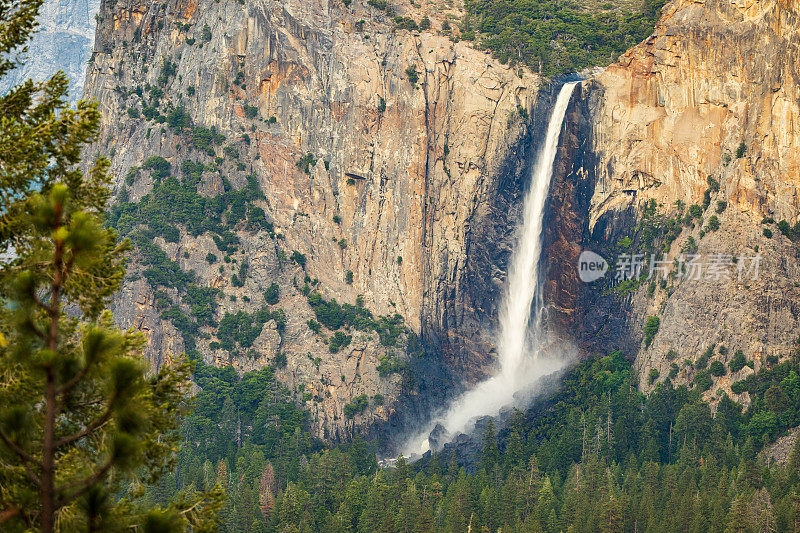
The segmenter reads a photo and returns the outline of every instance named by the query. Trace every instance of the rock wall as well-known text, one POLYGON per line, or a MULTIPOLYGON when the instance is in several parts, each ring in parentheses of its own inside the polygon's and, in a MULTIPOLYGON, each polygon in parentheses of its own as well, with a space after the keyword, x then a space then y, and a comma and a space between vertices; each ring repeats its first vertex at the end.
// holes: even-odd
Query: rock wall
POLYGON ((576 266, 588 235, 588 216, 594 183, 593 155, 590 144, 591 132, 584 95, 586 90, 579 84, 575 89, 566 115, 553 170, 549 195, 545 210, 543 245, 546 252, 543 256, 543 266, 545 310, 549 326, 557 339, 568 342, 575 340, 576 329, 584 323, 586 306, 585 288, 576 274, 576 266))
MULTIPOLYGON (((654 34, 595 77, 583 83, 582 97, 574 103, 570 120, 583 141, 567 172, 569 184, 579 185, 583 176, 591 177, 581 190, 590 197, 579 239, 573 235, 570 261, 576 252, 575 245, 599 250, 612 260, 625 252, 618 243, 626 237, 641 239, 641 217, 648 202, 654 199, 660 216, 677 218, 681 203, 701 205, 702 215, 686 225, 666 252, 663 240, 656 243, 667 261, 679 260, 682 252, 700 254, 705 265, 699 280, 671 279, 652 287, 647 280, 626 288, 605 281, 589 285, 575 282, 575 271, 563 270, 566 279, 559 287, 570 288, 570 307, 582 310, 576 331, 583 347, 594 352, 621 349, 635 359, 644 391, 670 376, 674 383, 691 383, 702 369, 693 363, 713 344, 710 361, 728 363, 739 349, 753 362, 754 369, 791 353, 800 332, 800 249, 770 220, 798 223, 800 174, 800 74, 800 13, 795 2, 764 0, 676 0, 668 4, 654 34), (759 275, 738 277, 741 264, 728 264, 729 278, 707 270, 714 254, 738 257, 761 257, 759 275), (643 326, 648 316, 658 316, 661 324, 649 348, 643 342, 643 326), (709 177, 719 183, 719 190, 709 186, 709 177), (711 217, 717 217, 719 229, 714 231, 711 217), (706 190, 708 206, 703 209, 706 190)), ((712 398, 724 391, 731 394, 730 384, 754 371, 748 366, 734 374, 718 376, 706 394, 712 398)))
MULTIPOLYGON (((551 99, 537 77, 501 65, 485 54, 440 34, 441 22, 457 13, 445 5, 397 5, 398 15, 431 16, 432 28, 422 32, 397 31, 384 13, 363 3, 248 1, 236 4, 183 0, 159 4, 130 0, 103 4, 86 94, 99 100, 104 114, 103 135, 96 152, 111 155, 119 198, 141 199, 154 185, 147 173, 127 184, 127 172, 157 154, 177 168, 184 159, 201 160, 216 170, 204 174, 199 190, 210 198, 230 184, 241 189, 252 173, 266 198, 257 202, 274 226, 274 233, 231 226, 241 244, 221 270, 205 261, 208 253, 224 256, 208 233, 191 237, 182 227, 178 242, 155 241, 184 271, 193 270, 202 284, 222 290, 214 315, 259 309, 266 287, 277 282, 287 320, 285 331, 271 320, 247 353, 215 350, 216 329, 202 329, 196 347, 207 361, 246 370, 287 358, 279 377, 305 398, 319 436, 341 439, 363 425, 425 413, 414 397, 431 402, 486 375, 494 363, 493 331, 527 167, 551 99), (332 331, 314 332, 307 322, 315 317, 305 295, 307 282, 325 297, 353 304, 358 296, 375 315, 402 315, 410 331, 394 346, 384 346, 373 333, 355 332, 352 343, 337 354, 327 350, 332 331), (191 137, 158 117, 185 107, 194 123, 220 132, 226 141, 205 154, 192 148, 191 137), (362 394, 371 398, 370 408, 350 420, 343 408, 362 394), (242 287, 230 283, 237 264, 247 260, 251 270, 242 287), (386 360, 399 360, 413 370, 400 373, 377 370, 386 360), (295 251, 306 255, 305 266, 285 259, 295 251), (151 120, 138 116, 156 101, 159 107, 151 120), (231 160, 225 148, 235 148, 240 158, 231 160), (414 336, 421 336, 423 357, 414 336)), ((730 389, 736 380, 791 353, 800 332, 800 236, 782 233, 775 222, 798 223, 800 91, 797 5, 781 1, 673 0, 652 36, 576 89, 568 112, 547 209, 545 269, 548 319, 559 338, 575 342, 587 353, 620 349, 636 361, 643 391, 665 379, 692 385, 714 360, 727 365, 705 393, 710 400, 725 392, 746 403, 730 389), (650 204, 661 224, 681 219, 673 243, 657 237, 651 248, 669 263, 697 253, 707 269, 712 257, 731 257, 727 275, 701 274, 700 279, 641 280, 623 285, 613 280, 616 259, 642 248, 645 208, 650 204), (587 247, 609 258, 612 270, 600 282, 585 284, 576 277, 577 256, 587 247), (758 276, 738 278, 738 268, 755 255, 760 258, 758 276), (726 367, 739 350, 753 363, 731 374, 726 367), (643 331, 647 317, 659 317, 658 330, 645 346, 643 331), (693 203, 701 212, 686 216, 693 203)), ((157 290, 141 277, 143 266, 135 257, 130 276, 115 304, 120 322, 147 332, 154 367, 185 350, 181 334, 160 313, 157 290)))
POLYGON ((100 0, 46 0, 42 6, 38 20, 39 26, 28 47, 24 65, 14 70, 0 82, 0 93, 4 93, 22 81, 29 78, 39 81, 44 80, 59 70, 63 70, 69 79, 69 99, 72 104, 82 96, 86 66, 92 50, 96 24, 95 17, 99 11, 100 0))
MULTIPOLYGON (((184 270, 193 270, 202 284, 222 290, 215 316, 239 310, 254 311, 264 304, 261 294, 276 281, 288 322, 282 335, 269 321, 250 352, 233 356, 213 349, 217 331, 202 328, 196 344, 206 361, 247 369, 270 363, 281 352, 288 360, 278 377, 305 395, 320 437, 345 438, 354 427, 390 418, 401 395, 415 395, 427 376, 378 372, 380 361, 394 356, 414 368, 426 368, 417 351, 405 350, 406 336, 394 347, 382 346, 374 334, 355 332, 351 346, 332 354, 324 343, 332 332, 313 333, 306 321, 315 317, 303 293, 304 278, 327 298, 353 304, 358 294, 374 315, 402 314, 410 331, 421 335, 427 359, 435 358, 458 383, 480 378, 491 366, 495 310, 531 140, 528 116, 535 108, 540 79, 502 65, 464 43, 454 43, 437 31, 448 12, 441 5, 426 6, 434 27, 421 33, 396 30, 383 13, 357 0, 347 7, 336 1, 247 1, 174 0, 164 3, 122 0, 102 4, 95 49, 87 76, 86 96, 98 99, 103 115, 102 137, 95 152, 111 156, 117 196, 138 202, 154 185, 146 172, 128 185, 126 173, 152 156, 164 156, 176 170, 185 158, 213 164, 220 170, 204 174, 199 190, 210 197, 224 188, 223 176, 238 189, 252 172, 267 199, 259 201, 277 236, 231 227, 242 243, 221 269, 204 261, 209 252, 223 256, 208 233, 193 237, 182 228, 178 242, 155 241, 184 270), (226 140, 207 154, 191 149, 191 139, 157 117, 184 106, 194 122, 223 134, 226 140), (345 405, 361 394, 386 398, 351 420, 343 415, 345 405), (251 272, 241 288, 230 283, 230 274, 246 259, 251 272), (152 121, 140 115, 155 99, 160 107, 152 121), (294 250, 306 255, 305 267, 285 260, 294 250), (308 153, 317 161, 304 172, 297 164, 308 153), (241 154, 233 161, 222 149, 232 146, 241 154), (147 91, 156 86, 165 96, 153 99, 147 91)), ((147 333, 149 357, 156 367, 184 350, 182 339, 170 322, 161 317, 154 289, 141 275, 140 257, 133 258, 128 279, 114 304, 119 322, 147 333)), ((419 15, 419 7, 400 6, 399 13, 419 15)))

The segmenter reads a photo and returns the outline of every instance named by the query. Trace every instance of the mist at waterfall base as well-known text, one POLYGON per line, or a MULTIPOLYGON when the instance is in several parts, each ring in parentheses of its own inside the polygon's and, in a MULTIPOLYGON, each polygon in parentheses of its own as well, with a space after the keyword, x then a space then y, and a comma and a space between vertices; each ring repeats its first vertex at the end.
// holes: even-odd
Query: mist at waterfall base
POLYGON ((561 88, 550 116, 544 142, 532 166, 530 186, 524 200, 522 216, 510 265, 503 303, 500 310, 497 344, 499 368, 494 375, 456 398, 441 412, 435 415, 422 431, 408 439, 402 449, 402 454, 407 457, 419 456, 431 448, 431 433, 435 431, 437 444, 446 443, 460 433, 469 432, 478 418, 499 415, 505 408, 526 406, 538 392, 537 385, 542 378, 564 369, 572 359, 572 350, 560 343, 551 342, 543 325, 543 302, 540 287, 539 267, 541 255, 544 212, 560 135, 567 108, 576 83, 567 83, 561 88))

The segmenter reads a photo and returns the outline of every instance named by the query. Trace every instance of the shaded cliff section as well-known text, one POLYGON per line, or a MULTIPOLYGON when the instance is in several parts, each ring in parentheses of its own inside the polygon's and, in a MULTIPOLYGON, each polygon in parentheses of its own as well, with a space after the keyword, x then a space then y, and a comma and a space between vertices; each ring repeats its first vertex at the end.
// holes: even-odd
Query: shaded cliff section
MULTIPOLYGON (((285 311, 285 325, 269 319, 249 350, 219 350, 219 331, 213 326, 201 326, 194 338, 198 352, 210 364, 232 364, 242 372, 287 358, 277 375, 305 401, 319 437, 346 438, 358 429, 391 417, 402 398, 421 398, 424 378, 436 383, 427 389, 446 391, 484 376, 495 362, 491 342, 518 198, 529 155, 526 144, 536 112, 539 77, 506 67, 485 54, 430 30, 421 33, 396 30, 386 15, 364 3, 247 0, 244 4, 186 0, 155 3, 138 0, 120 0, 102 4, 95 50, 87 75, 87 96, 98 99, 103 115, 102 135, 96 151, 111 157, 117 201, 141 202, 159 182, 145 164, 152 156, 164 157, 177 179, 185 179, 184 161, 204 164, 196 191, 207 199, 255 185, 265 195, 248 206, 263 210, 272 231, 222 219, 240 244, 224 251, 211 231, 194 234, 178 221, 178 238, 152 240, 184 272, 194 271, 199 287, 219 290, 212 316, 218 321, 227 313, 255 313, 265 304, 264 293, 275 282, 281 299, 269 309, 285 311), (310 329, 315 315, 306 298, 308 289, 340 303, 361 303, 376 316, 401 315, 410 332, 420 336, 424 352, 404 334, 395 346, 385 346, 373 332, 352 331, 352 342, 334 353, 329 347, 334 331, 310 329), (352 416, 345 415, 345 407, 365 395, 370 407, 352 416), (189 116, 191 127, 174 127, 177 116, 189 116), (396 369, 418 368, 423 378, 396 369), (205 144, 202 137, 213 130, 216 140, 205 144), (244 261, 248 266, 244 280, 239 278, 244 261)), ((182 336, 158 304, 167 297, 187 314, 191 311, 175 288, 153 286, 146 280, 145 256, 135 253, 127 279, 114 304, 118 321, 146 333, 152 366, 163 364, 186 349, 182 336)), ((430 13, 435 29, 447 14, 438 9, 430 13)))
POLYGON ((587 249, 607 258, 614 256, 616 242, 634 228, 637 222, 637 213, 633 207, 619 211, 605 213, 592 227, 590 223, 591 204, 597 181, 598 157, 594 150, 592 105, 599 95, 586 83, 576 86, 565 118, 554 165, 550 191, 545 209, 542 268, 544 291, 546 324, 554 336, 554 341, 572 345, 584 354, 622 350, 627 353, 636 352, 641 336, 631 329, 631 299, 609 290, 609 279, 614 275, 613 271, 606 273, 607 278, 586 284, 577 276, 580 253, 587 249))
POLYGON ((432 323, 422 325, 429 355, 450 353, 449 357, 428 357, 417 359, 414 370, 415 385, 402 399, 403 406, 394 412, 387 424, 375 428, 375 434, 385 439, 386 450, 404 445, 409 434, 413 434, 452 398, 495 370, 497 351, 493 343, 498 327, 499 305, 503 303, 508 264, 516 241, 524 197, 530 184, 532 166, 547 129, 547 123, 560 87, 560 83, 545 83, 538 91, 535 105, 526 118, 527 128, 514 147, 506 155, 499 167, 486 202, 479 207, 465 228, 468 236, 465 267, 458 290, 442 300, 449 303, 444 308, 444 325, 432 323), (452 356, 458 361, 450 365, 452 356), (451 295, 460 295, 460 302, 451 295))
POLYGON ((800 56, 800 14, 795 2, 748 0, 676 0, 667 4, 653 35, 596 76, 584 82, 572 101, 550 201, 551 210, 547 236, 548 291, 553 324, 586 350, 604 353, 619 348, 636 363, 642 389, 648 391, 664 380, 692 386, 702 382, 706 397, 713 402, 724 392, 747 405, 749 398, 732 392, 732 383, 793 353, 800 330, 800 237, 790 229, 798 224, 800 175, 800 56), (643 280, 625 287, 606 279, 587 285, 577 280, 577 254, 588 247, 612 262, 623 253, 656 251, 667 262, 679 260, 682 254, 698 254, 705 269, 715 255, 734 258, 727 275, 717 276, 704 269, 697 279, 643 280), (656 238, 649 248, 644 244, 645 206, 655 205, 656 238), (648 317, 658 317, 660 325, 648 347, 643 340, 643 327, 648 317), (760 256, 759 275, 737 275, 747 259, 760 256), (733 373, 726 369, 738 350, 752 363, 733 373), (722 376, 709 376, 707 365, 719 360, 726 368, 722 376), (671 224, 679 229, 671 242, 660 231, 671 224), (693 203, 695 216, 687 216, 693 203))
MULTIPOLYGON (((428 338, 435 340, 434 350, 455 354, 467 367, 481 361, 492 364, 497 355, 493 342, 498 325, 499 307, 503 300, 508 266, 517 236, 516 232, 521 220, 524 196, 530 186, 531 172, 539 147, 543 143, 548 121, 560 84, 548 83, 540 88, 533 107, 526 118, 527 128, 505 155, 498 167, 495 178, 489 183, 485 202, 479 203, 463 227, 467 236, 465 268, 456 291, 450 296, 443 296, 440 300, 447 303, 441 321, 430 329, 428 338)), ((477 376, 483 376, 492 369, 490 365, 477 366, 477 376)), ((472 379, 463 384, 468 385, 472 379)))

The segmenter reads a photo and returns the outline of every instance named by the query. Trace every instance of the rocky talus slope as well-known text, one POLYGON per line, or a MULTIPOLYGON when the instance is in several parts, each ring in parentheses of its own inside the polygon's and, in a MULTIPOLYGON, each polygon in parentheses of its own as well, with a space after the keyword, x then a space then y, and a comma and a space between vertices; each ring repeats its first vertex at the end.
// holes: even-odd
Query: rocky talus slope
POLYGON ((37 31, 29 45, 24 64, 0 80, 0 93, 4 93, 13 86, 28 78, 41 81, 51 76, 58 70, 63 70, 70 80, 69 89, 69 98, 72 103, 76 101, 82 96, 86 65, 92 51, 96 23, 95 19, 100 6, 100 0, 45 0, 38 19, 39 25, 37 31))
POLYGON ((487 55, 438 33, 447 10, 429 6, 433 27, 421 33, 395 29, 384 13, 358 0, 346 7, 340 2, 171 0, 165 3, 119 0, 101 5, 95 52, 88 68, 86 96, 98 99, 103 115, 102 136, 95 153, 111 157, 118 206, 138 204, 115 222, 133 235, 151 225, 135 248, 128 278, 114 304, 118 321, 147 334, 149 358, 155 367, 186 350, 184 330, 192 331, 197 350, 207 362, 249 369, 276 362, 281 380, 297 391, 311 411, 315 430, 321 437, 344 438, 357 426, 390 418, 400 394, 416 388, 425 377, 412 375, 423 347, 443 362, 442 369, 467 380, 479 377, 491 366, 493 319, 530 142, 529 114, 535 110, 540 79, 499 64, 487 55), (378 335, 371 326, 336 329, 335 320, 327 324, 309 303, 315 294, 370 311, 375 322, 401 315, 406 329, 378 335), (195 194, 217 204, 215 222, 184 223, 166 209, 169 226, 156 231, 142 206, 156 200, 169 207, 178 197, 164 193, 164 188, 180 189, 198 206, 195 194), (156 260, 194 274, 192 282, 159 282, 148 269, 161 249, 167 256, 156 260), (238 330, 220 332, 226 315, 247 313, 238 330), (209 303, 192 296, 210 288, 218 289, 209 303), (278 302, 263 296, 274 283, 278 286, 278 302), (237 191, 248 191, 246 205, 237 204, 237 191))
POLYGON ((668 4, 653 35, 594 78, 585 82, 570 111, 569 135, 562 139, 565 162, 553 198, 581 208, 552 214, 562 226, 551 239, 563 262, 550 260, 555 316, 579 333, 580 343, 588 350, 604 351, 618 348, 636 359, 643 391, 668 377, 678 383, 699 382, 710 398, 725 392, 746 403, 748 398, 736 394, 730 385, 756 370, 794 352, 800 329, 800 235, 798 223, 800 174, 800 13, 797 2, 766 0, 676 0, 668 4), (573 270, 581 249, 587 247, 603 252, 612 262, 626 253, 655 251, 672 263, 683 254, 699 254, 703 268, 698 279, 668 279, 654 283, 610 284, 607 279, 588 286, 577 281, 573 270), (727 264, 729 277, 710 267, 714 254, 743 258, 761 255, 758 277, 737 275, 744 262, 727 264), (653 340, 643 338, 647 317, 660 318, 653 340), (739 350, 751 364, 729 366, 739 350))

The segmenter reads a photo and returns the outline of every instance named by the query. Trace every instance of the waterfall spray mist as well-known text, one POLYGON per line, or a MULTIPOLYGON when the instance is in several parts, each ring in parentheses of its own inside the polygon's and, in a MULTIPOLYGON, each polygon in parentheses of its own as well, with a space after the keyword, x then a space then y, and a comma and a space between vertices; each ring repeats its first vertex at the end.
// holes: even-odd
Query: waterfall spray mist
POLYGON ((517 240, 509 268, 508 279, 499 318, 499 336, 497 342, 499 358, 499 368, 496 374, 455 399, 441 415, 432 420, 424 431, 409 440, 403 450, 405 456, 423 453, 430 448, 429 435, 439 425, 447 439, 467 430, 475 418, 498 415, 501 409, 524 401, 539 378, 563 368, 568 362, 564 357, 540 352, 544 339, 541 324, 542 297, 539 288, 539 265, 541 253, 544 209, 549 189, 559 139, 568 105, 576 83, 568 83, 561 88, 549 120, 544 143, 532 168, 530 186, 525 198, 517 240))

